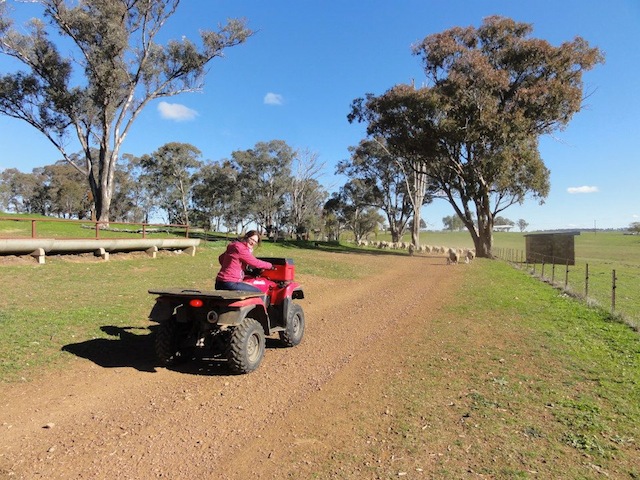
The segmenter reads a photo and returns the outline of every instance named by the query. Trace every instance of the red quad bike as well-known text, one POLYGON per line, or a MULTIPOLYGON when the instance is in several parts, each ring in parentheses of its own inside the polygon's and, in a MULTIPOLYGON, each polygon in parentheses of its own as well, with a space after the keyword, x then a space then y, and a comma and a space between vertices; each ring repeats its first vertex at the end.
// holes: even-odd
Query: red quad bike
POLYGON ((196 357, 226 360, 232 373, 248 373, 260 366, 265 350, 265 337, 277 333, 285 346, 295 346, 301 342, 305 326, 303 310, 294 300, 305 298, 300 285, 294 281, 295 267, 292 259, 280 258, 261 258, 275 266, 270 270, 249 270, 244 281, 259 288, 261 292, 232 291, 220 290, 205 291, 190 289, 149 290, 150 294, 159 295, 148 318, 159 324, 155 341, 156 354, 163 365, 169 366, 196 357))

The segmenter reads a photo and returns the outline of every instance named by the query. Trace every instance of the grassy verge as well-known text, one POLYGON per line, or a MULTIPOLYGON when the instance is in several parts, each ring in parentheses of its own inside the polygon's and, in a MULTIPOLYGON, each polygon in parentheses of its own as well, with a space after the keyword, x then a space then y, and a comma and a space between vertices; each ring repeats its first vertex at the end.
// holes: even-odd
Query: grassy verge
MULTIPOLYGON (((640 237, 622 234, 621 232, 584 232, 575 238, 576 264, 568 267, 564 265, 545 265, 543 270, 542 264, 532 265, 518 264, 523 268, 528 267, 530 271, 539 277, 558 286, 592 304, 618 315, 632 327, 640 330, 640 297, 636 294, 640 289, 640 237)), ((516 252, 511 259, 524 259, 524 240, 521 234, 513 233, 501 233, 496 236, 496 245, 516 252)))
POLYGON ((462 289, 465 296, 428 324, 417 343, 398 347, 408 352, 402 360, 405 374, 393 381, 386 394, 394 400, 397 413, 382 445, 399 459, 384 478, 429 471, 434 478, 453 479, 477 475, 485 478, 640 478, 639 450, 640 432, 640 337, 625 325, 611 321, 607 316, 502 263, 485 261, 480 268, 470 269, 462 289), (432 353, 437 340, 437 353, 432 353))

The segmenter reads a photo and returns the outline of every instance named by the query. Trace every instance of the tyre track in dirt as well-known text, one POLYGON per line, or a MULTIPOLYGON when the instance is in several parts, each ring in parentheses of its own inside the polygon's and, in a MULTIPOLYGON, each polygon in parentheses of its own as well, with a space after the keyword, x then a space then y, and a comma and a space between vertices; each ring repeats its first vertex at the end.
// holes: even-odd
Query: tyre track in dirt
MULTIPOLYGON (((443 258, 326 254, 336 261, 347 261, 376 268, 380 273, 363 279, 330 281, 311 276, 299 276, 307 298, 301 302, 308 323, 303 343, 294 349, 268 348, 262 366, 250 375, 230 376, 219 366, 199 365, 201 370, 173 371, 161 368, 149 373, 131 368, 102 368, 86 360, 76 359, 68 370, 57 376, 47 376, 28 384, 7 386, 0 394, 0 429, 0 478, 56 478, 73 479, 132 478, 246 478, 258 462, 264 462, 264 478, 279 478, 273 444, 300 427, 299 412, 307 405, 322 405, 337 395, 335 389, 361 396, 360 401, 367 402, 366 366, 369 362, 377 367, 376 379, 384 378, 384 365, 393 366, 396 353, 388 348, 400 327, 405 328, 412 320, 407 315, 428 315, 429 310, 442 304, 454 286, 459 270, 445 267, 443 258), (334 377, 342 380, 332 384, 334 377)), ((313 422, 331 421, 315 415, 313 422)))

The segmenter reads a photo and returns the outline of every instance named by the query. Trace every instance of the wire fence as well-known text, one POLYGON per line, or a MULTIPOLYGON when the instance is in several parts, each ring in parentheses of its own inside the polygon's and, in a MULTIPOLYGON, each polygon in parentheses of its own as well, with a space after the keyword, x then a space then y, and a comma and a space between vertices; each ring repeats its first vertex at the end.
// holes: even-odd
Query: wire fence
POLYGON ((493 251, 497 257, 528 273, 574 297, 581 299, 591 306, 599 307, 608 311, 612 316, 626 323, 636 331, 640 331, 640 264, 627 264, 613 265, 609 262, 595 260, 588 262, 576 258, 575 262, 531 253, 526 254, 522 250, 507 248, 499 248, 493 251))

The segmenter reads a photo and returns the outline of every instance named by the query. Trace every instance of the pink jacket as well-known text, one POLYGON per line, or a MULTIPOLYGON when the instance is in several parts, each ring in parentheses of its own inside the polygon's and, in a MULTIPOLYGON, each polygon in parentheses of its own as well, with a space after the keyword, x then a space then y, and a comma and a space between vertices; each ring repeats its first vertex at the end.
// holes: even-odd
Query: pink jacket
POLYGON ((217 280, 228 282, 241 282, 244 277, 244 270, 247 265, 261 269, 272 269, 271 263, 257 259, 253 255, 247 244, 244 242, 236 240, 229 244, 225 252, 219 256, 219 260, 221 267, 220 271, 217 275, 217 280))

